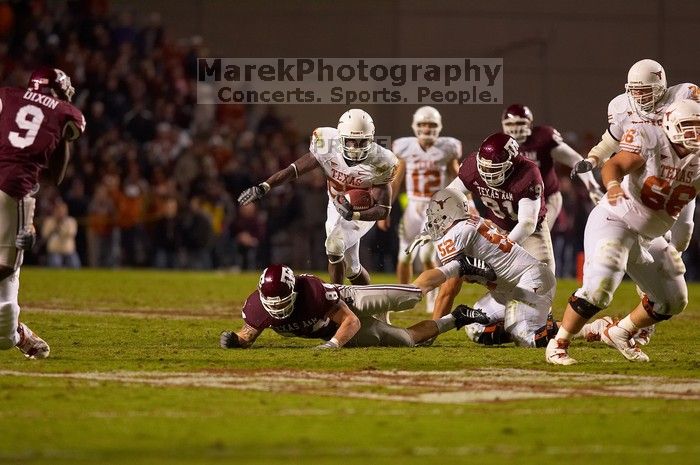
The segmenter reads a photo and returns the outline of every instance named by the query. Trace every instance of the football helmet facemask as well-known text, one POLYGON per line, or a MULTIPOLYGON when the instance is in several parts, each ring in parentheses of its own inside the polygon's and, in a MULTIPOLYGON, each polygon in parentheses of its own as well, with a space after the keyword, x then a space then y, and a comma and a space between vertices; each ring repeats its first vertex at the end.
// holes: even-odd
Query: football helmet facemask
POLYGON ((682 145, 687 149, 692 150, 696 150, 700 148, 700 103, 694 100, 686 99, 675 102, 669 106, 663 117, 663 127, 664 131, 671 142, 682 145))
POLYGON ((441 115, 436 109, 430 106, 424 106, 417 109, 413 116, 412 127, 415 135, 419 140, 421 142, 432 144, 437 140, 442 129, 441 115))
POLYGON ((527 106, 519 104, 512 104, 503 111, 501 120, 502 124, 503 132, 516 140, 521 145, 532 133, 533 115, 531 111, 527 106))
POLYGON ((337 128, 339 134, 342 151, 344 159, 352 165, 363 161, 368 157, 373 146, 375 131, 375 127, 371 117, 368 113, 360 109, 351 109, 341 115, 337 128))
POLYGON ((653 112, 657 104, 663 97, 667 88, 666 76, 663 67, 656 61, 649 59, 644 59, 635 63, 629 70, 625 89, 632 106, 638 113, 643 114, 653 112))
POLYGON ((75 91, 70 79, 66 73, 59 69, 45 67, 34 70, 30 76, 27 88, 34 92, 52 96, 58 99, 71 102, 75 91))
POLYGON ((514 160, 519 155, 519 146, 515 139, 504 133, 495 133, 486 138, 482 143, 477 153, 477 168, 480 175, 484 182, 491 187, 497 187, 502 185, 509 176, 514 160))
POLYGON ((261 275, 259 280, 258 289, 261 302, 266 311, 274 318, 279 319, 283 319, 287 317, 292 313, 297 294, 294 290, 296 279, 291 268, 283 265, 275 264, 265 269, 261 275))
POLYGON ((427 220, 425 230, 430 236, 433 241, 440 240, 456 221, 468 218, 468 201, 466 196, 461 192, 457 190, 449 188, 445 188, 432 196, 428 205, 426 212, 427 220))

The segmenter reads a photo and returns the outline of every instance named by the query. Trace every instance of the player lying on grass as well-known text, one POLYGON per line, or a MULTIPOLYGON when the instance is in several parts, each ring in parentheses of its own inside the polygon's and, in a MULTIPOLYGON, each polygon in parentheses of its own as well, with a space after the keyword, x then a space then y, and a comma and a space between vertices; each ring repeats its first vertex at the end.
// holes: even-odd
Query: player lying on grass
POLYGON ((223 331, 220 336, 221 348, 249 348, 266 328, 270 328, 282 336, 325 340, 317 349, 326 349, 344 347, 369 347, 378 346, 411 347, 434 338, 446 331, 476 322, 486 323, 488 319, 483 313, 465 306, 458 307, 450 314, 438 320, 422 321, 408 328, 400 328, 376 319, 374 315, 413 308, 422 298, 421 289, 411 285, 385 285, 351 286, 328 284, 310 274, 295 275, 289 267, 282 265, 271 265, 262 272, 257 290, 248 297, 242 310, 243 328, 236 332, 223 331))
POLYGON ((534 258, 520 246, 508 238, 505 233, 488 220, 468 214, 468 198, 458 190, 448 188, 439 192, 432 197, 427 210, 427 231, 434 244, 443 266, 425 271, 412 283, 426 292, 451 278, 466 276, 471 282, 479 282, 488 288, 490 292, 475 304, 488 316, 488 323, 476 322, 467 327, 467 333, 473 341, 489 345, 512 341, 523 347, 544 347, 556 331, 556 323, 547 320, 556 286, 556 279, 547 264, 534 258), (477 257, 486 264, 481 270, 476 269, 463 257, 477 257))

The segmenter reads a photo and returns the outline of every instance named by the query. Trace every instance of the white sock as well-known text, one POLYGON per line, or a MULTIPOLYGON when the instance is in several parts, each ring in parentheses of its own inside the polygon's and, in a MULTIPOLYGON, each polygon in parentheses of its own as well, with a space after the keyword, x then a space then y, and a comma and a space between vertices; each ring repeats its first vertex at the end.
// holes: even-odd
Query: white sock
POLYGON ((573 338, 574 334, 573 334, 565 329, 564 329, 562 325, 560 325, 556 337, 555 335, 555 339, 560 340, 558 339, 566 340, 570 340, 573 338))
POLYGON ((455 328, 455 317, 449 314, 435 321, 437 325, 438 330, 440 334, 455 328))
POLYGON ((625 330, 630 334, 635 334, 638 330, 639 329, 631 319, 630 315, 627 315, 626 317, 621 320, 617 325, 625 330))

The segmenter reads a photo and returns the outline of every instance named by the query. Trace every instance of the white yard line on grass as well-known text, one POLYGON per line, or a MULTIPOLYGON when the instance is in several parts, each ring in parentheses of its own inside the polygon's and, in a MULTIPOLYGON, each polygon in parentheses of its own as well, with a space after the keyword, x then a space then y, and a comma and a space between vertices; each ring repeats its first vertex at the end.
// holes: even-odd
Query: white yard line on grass
POLYGON ((396 371, 323 372, 283 370, 197 372, 178 372, 174 373, 133 371, 66 373, 46 373, 0 370, 0 376, 9 376, 128 383, 168 387, 195 387, 348 397, 373 400, 447 404, 456 404, 510 400, 596 396, 613 397, 700 400, 700 380, 642 376, 574 373, 558 373, 519 369, 481 369, 477 370, 413 372, 396 371))

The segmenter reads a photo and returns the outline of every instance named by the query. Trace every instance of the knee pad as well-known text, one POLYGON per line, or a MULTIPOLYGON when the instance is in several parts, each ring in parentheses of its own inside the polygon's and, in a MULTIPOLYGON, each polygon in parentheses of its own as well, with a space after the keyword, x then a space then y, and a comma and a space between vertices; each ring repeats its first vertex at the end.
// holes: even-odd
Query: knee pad
POLYGON ((674 315, 679 313, 684 309, 687 304, 687 298, 681 300, 673 305, 654 302, 650 300, 645 294, 642 300, 642 305, 644 309, 651 318, 658 322, 668 320, 674 315))
POLYGON ((595 305, 582 298, 572 294, 569 299, 569 303, 576 313, 587 320, 588 320, 598 313, 602 308, 595 305))
POLYGON ((327 255, 340 256, 344 256, 345 252, 345 242, 341 233, 334 231, 326 238, 325 245, 327 255))

